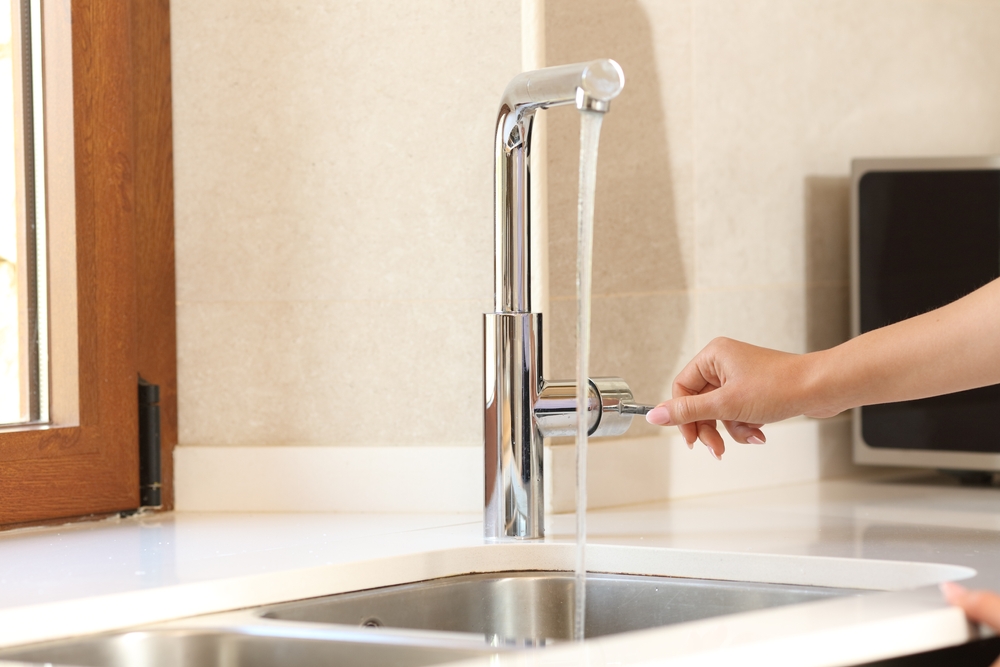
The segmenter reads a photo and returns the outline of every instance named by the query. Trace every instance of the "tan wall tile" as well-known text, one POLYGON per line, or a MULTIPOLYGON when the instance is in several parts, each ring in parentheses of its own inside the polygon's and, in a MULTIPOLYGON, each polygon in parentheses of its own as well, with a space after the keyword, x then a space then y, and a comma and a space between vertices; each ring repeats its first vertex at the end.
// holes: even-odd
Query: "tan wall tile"
POLYGON ((979 1, 941 2, 935 0, 822 2, 818 0, 705 0, 693 6, 696 217, 698 233, 697 281, 700 287, 802 282, 807 274, 803 244, 809 237, 803 226, 803 201, 810 199, 808 179, 818 175, 846 177, 852 156, 982 154, 1000 151, 1000 88, 989 83, 1000 65, 1000 51, 992 47, 1000 37, 1000 3, 979 1))
POLYGON ((178 335, 185 343, 179 361, 180 439, 184 445, 479 445, 482 440, 482 315, 489 301, 400 301, 354 302, 261 302, 181 303, 178 309, 178 335))
POLYGON ((796 353, 807 352, 806 327, 806 297, 804 288, 800 286, 699 291, 696 296, 697 321, 699 348, 720 335, 757 345, 796 353))
POLYGON ((520 66, 520 17, 518 3, 388 2, 324 2, 300 4, 226 1, 205 3, 185 0, 173 4, 175 123, 176 127, 178 292, 180 300, 234 300, 322 298, 482 298, 490 294, 492 245, 492 125, 501 91, 520 66))
MULTIPOLYGON (((588 453, 588 507, 592 509, 675 498, 721 493, 853 476, 864 472, 850 462, 850 419, 837 418, 827 420, 795 419, 764 427, 769 440, 766 446, 736 444, 724 433, 726 452, 720 463, 699 443, 690 451, 674 429, 661 430, 653 436, 594 441, 588 453)), ((558 445, 549 449, 547 460, 547 501, 554 512, 572 512, 575 508, 575 447, 558 445)), ((550 522, 550 535, 573 535, 573 528, 556 519, 550 522)), ((719 528, 719 521, 714 519, 696 527, 703 533, 710 534, 719 528)), ((664 526, 664 536, 676 536, 676 526, 664 526)))
MULTIPOLYGON (((546 0, 547 64, 556 65, 604 57, 616 58, 625 72, 626 87, 605 119, 600 146, 595 220, 594 291, 599 294, 685 289, 692 267, 690 65, 690 3, 686 1, 651 3, 628 0, 612 3, 595 0, 546 0)), ((579 153, 579 114, 572 108, 552 110, 549 122, 549 221, 551 294, 555 297, 575 296, 576 214, 579 153)))
POLYGON ((830 284, 808 287, 806 294, 806 351, 824 350, 846 341, 850 336, 850 306, 849 289, 847 285, 830 284))
POLYGON ((811 285, 827 285, 834 284, 845 285, 849 284, 850 228, 850 179, 846 176, 806 176, 804 180, 804 199, 803 214, 804 234, 805 282, 811 285))
POLYGON ((225 0, 209 3, 179 0, 172 3, 181 444, 200 445, 482 444, 482 313, 492 308, 492 129, 499 97, 508 80, 520 70, 520 4, 514 0, 458 4, 445 0, 416 3, 323 1, 302 4, 225 0))

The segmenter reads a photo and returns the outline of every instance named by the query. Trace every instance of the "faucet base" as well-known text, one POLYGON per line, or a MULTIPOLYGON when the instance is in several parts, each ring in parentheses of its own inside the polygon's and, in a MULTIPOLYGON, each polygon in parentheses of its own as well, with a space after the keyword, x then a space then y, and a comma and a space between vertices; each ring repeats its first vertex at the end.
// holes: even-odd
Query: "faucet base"
POLYGON ((484 315, 485 381, 485 473, 484 536, 488 539, 537 539, 544 537, 543 452, 543 438, 536 425, 533 412, 541 387, 541 315, 536 313, 492 313, 484 315))

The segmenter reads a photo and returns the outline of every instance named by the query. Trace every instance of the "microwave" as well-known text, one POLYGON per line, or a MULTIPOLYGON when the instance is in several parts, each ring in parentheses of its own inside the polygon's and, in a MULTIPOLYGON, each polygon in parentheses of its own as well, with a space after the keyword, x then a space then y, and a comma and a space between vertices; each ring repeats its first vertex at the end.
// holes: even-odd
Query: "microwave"
MULTIPOLYGON (((853 336, 929 311, 961 297, 1000 276, 1000 157, 857 159, 851 163, 851 323, 853 336)), ((855 463, 936 468, 960 471, 1000 471, 1000 384, 933 398, 855 408, 853 424, 853 455, 855 463)))

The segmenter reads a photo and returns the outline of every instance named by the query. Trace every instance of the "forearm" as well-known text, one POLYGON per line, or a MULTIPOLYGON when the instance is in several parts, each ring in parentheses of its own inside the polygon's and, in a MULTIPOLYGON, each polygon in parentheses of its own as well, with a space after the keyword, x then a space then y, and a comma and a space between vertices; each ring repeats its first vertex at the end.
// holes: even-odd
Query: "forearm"
POLYGON ((832 349, 810 355, 808 381, 813 389, 809 393, 815 397, 809 414, 831 414, 857 406, 916 399, 1000 383, 1000 279, 951 304, 919 316, 864 334, 832 349))

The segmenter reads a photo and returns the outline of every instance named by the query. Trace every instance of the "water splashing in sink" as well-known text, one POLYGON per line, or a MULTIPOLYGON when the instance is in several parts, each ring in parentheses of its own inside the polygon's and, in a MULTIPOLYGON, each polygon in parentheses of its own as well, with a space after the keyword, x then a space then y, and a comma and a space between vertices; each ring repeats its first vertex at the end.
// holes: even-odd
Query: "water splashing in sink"
POLYGON ((579 176, 577 278, 577 348, 576 371, 576 413, 577 419, 576 442, 576 533, 577 549, 575 571, 574 639, 580 641, 584 639, 586 597, 586 570, 585 559, 587 491, 586 487, 587 449, 589 418, 587 407, 589 398, 589 366, 594 206, 596 182, 598 146, 603 113, 581 109, 581 130, 579 176))

